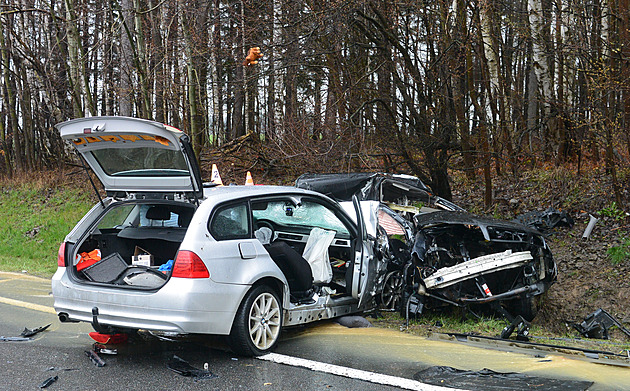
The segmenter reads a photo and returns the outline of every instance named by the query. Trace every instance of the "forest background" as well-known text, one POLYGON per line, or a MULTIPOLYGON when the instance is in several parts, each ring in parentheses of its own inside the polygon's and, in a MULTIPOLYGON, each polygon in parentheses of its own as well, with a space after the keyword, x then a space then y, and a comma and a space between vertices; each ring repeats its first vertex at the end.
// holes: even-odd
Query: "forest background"
POLYGON ((628 0, 454 0, 450 1, 288 0, 0 0, 0 66, 2 73, 2 98, 0 102, 0 172, 3 176, 60 166, 70 157, 53 124, 81 116, 124 115, 165 122, 190 134, 201 161, 209 152, 252 136, 263 147, 247 162, 268 176, 293 173, 307 167, 311 171, 350 171, 370 169, 416 174, 441 196, 452 199, 450 174, 454 169, 471 179, 483 176, 483 202, 487 209, 493 204, 493 176, 516 175, 530 168, 573 163, 578 174, 591 162, 602 162, 618 207, 624 206, 624 190, 618 179, 618 168, 627 166, 630 149, 630 43, 628 0), (257 64, 243 65, 250 47, 259 47, 264 55, 257 64))

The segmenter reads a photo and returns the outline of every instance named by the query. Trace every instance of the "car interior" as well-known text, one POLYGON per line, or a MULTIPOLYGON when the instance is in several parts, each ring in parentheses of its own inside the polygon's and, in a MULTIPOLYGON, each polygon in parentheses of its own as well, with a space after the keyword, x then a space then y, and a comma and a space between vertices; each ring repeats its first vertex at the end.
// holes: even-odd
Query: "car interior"
POLYGON ((162 284, 165 280, 170 269, 163 267, 173 263, 178 249, 195 210, 192 205, 161 203, 127 203, 110 209, 99 221, 79 247, 74 266, 78 278, 97 282, 130 285, 153 286, 157 283, 162 284), (128 278, 131 272, 135 275, 142 273, 150 273, 162 278, 156 281, 145 281, 135 284, 128 278), (89 254, 98 249, 99 255, 89 260, 85 259, 85 254, 89 254))

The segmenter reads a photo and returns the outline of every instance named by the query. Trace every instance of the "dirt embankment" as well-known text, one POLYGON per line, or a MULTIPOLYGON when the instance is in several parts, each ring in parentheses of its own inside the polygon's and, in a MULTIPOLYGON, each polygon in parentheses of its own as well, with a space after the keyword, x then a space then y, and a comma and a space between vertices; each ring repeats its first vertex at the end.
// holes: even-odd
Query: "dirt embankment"
MULTIPOLYGON (((578 322, 599 308, 603 308, 630 329, 630 259, 627 253, 614 260, 609 254, 609 249, 615 247, 624 249, 625 238, 630 237, 630 217, 617 205, 613 205, 614 199, 611 182, 602 169, 595 168, 579 174, 573 170, 561 169, 525 173, 518 178, 494 178, 496 205, 490 213, 502 218, 511 219, 522 213, 537 210, 541 211, 551 207, 568 212, 575 221, 573 228, 558 228, 552 231, 547 239, 558 266, 558 280, 549 290, 545 302, 534 323, 560 336, 577 334, 574 330, 566 325, 570 322, 578 322), (589 239, 582 238, 591 214, 599 219, 589 239)), ((458 178, 453 185, 456 202, 478 213, 483 213, 482 200, 483 189, 481 181, 470 182, 463 178, 458 178)), ((623 191, 626 202, 630 202, 628 178, 622 174, 623 191)), ((615 327, 611 332, 611 336, 629 340, 615 327)))

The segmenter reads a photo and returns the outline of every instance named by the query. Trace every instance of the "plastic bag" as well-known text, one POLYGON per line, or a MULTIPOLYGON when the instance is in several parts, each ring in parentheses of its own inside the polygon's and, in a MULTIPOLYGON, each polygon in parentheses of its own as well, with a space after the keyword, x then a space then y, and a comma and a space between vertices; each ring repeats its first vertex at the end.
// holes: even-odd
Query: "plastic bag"
POLYGON ((303 256, 308 262, 310 264, 314 283, 329 283, 333 277, 332 268, 329 261, 328 248, 334 239, 336 232, 319 228, 313 228, 310 233, 309 237, 303 252, 303 256))

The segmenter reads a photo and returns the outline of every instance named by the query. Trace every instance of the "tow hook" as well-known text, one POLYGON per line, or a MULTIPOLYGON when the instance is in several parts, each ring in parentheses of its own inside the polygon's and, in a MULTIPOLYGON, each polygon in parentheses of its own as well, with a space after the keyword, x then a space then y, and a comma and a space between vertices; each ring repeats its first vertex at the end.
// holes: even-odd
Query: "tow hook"
POLYGON ((99 323, 98 318, 99 314, 99 310, 97 306, 92 308, 92 313, 93 319, 91 323, 94 330, 100 333, 108 333, 109 331, 106 327, 102 327, 99 323))

